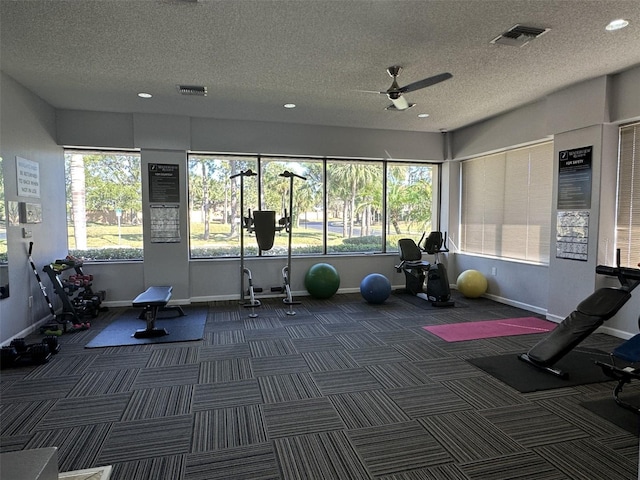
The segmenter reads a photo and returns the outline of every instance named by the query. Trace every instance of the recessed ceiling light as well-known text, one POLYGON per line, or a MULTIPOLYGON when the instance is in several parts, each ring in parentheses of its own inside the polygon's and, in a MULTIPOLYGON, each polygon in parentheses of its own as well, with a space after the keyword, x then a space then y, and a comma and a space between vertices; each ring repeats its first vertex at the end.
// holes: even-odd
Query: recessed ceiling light
POLYGON ((429 117, 429 114, 425 113, 421 113, 417 115, 420 118, 425 118, 429 117))
POLYGON ((152 98, 152 94, 147 93, 143 92, 141 92, 137 94, 140 98, 149 99, 147 98, 152 98))
POLYGON ((605 28, 606 30, 611 31, 618 30, 626 27, 629 23, 627 20, 623 19, 618 19, 611 21, 605 28))
POLYGON ((291 109, 296 108, 296 104, 292 103, 287 103, 283 105, 285 107, 283 108, 291 109))

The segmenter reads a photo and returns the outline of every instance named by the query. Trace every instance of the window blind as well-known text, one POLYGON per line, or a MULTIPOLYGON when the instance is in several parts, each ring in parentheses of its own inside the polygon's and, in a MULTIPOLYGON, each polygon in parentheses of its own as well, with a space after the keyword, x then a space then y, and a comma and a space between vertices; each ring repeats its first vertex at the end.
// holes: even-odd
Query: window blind
POLYGON ((621 265, 628 267, 637 267, 640 260, 640 122, 620 127, 619 139, 619 155, 617 201, 616 234, 616 246, 621 252, 621 265))
POLYGON ((545 143, 476 158, 462 162, 461 215, 461 233, 460 244, 461 250, 466 252, 541 263, 549 263, 553 168, 553 142, 545 143))

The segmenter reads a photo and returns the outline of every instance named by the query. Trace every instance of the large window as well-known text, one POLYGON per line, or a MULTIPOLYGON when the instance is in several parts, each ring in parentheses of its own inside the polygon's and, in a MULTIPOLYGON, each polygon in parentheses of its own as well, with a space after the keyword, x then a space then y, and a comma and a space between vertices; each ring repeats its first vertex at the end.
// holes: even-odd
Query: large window
POLYGON ((91 260, 137 260, 143 258, 142 208, 140 154, 133 152, 107 151, 65 150, 68 232, 68 246, 71 254, 91 260))
POLYGON ((462 168, 460 248, 463 252, 548 264, 550 252, 550 231, 552 204, 553 155, 553 142, 531 146, 463 161, 462 168))
POLYGON ((190 154, 189 160, 190 243, 192 259, 240 255, 240 225, 247 225, 247 218, 254 215, 256 210, 274 212, 273 224, 275 231, 273 246, 267 250, 259 250, 255 231, 245 230, 244 255, 287 255, 289 224, 292 232, 292 254, 363 253, 396 252, 398 239, 409 236, 417 240, 424 230, 431 230, 435 215, 432 190, 435 166, 427 164, 394 163, 382 161, 263 156, 237 156, 202 154, 190 154), (286 172, 293 172, 293 206, 291 210, 291 176, 282 176, 286 172), (240 182, 243 186, 243 213, 240 212, 240 182), (260 175, 237 175, 248 170, 260 175))
POLYGON ((621 265, 628 267, 637 267, 640 260, 640 123, 620 127, 618 182, 616 232, 616 246, 621 252, 621 265))
POLYGON ((386 225, 387 229, 386 242, 387 251, 398 251, 398 239, 403 238, 413 238, 417 242, 423 233, 427 234, 437 226, 437 218, 434 201, 434 172, 437 168, 428 164, 403 164, 396 163, 387 165, 386 184, 386 225))
POLYGON ((291 227, 292 254, 318 254, 323 253, 324 214, 322 201, 323 197, 323 165, 322 160, 261 157, 261 207, 265 210, 274 211, 278 230, 273 248, 262 253, 268 255, 286 255, 288 247, 288 234, 287 223, 291 227), (286 171, 298 175, 284 177, 286 171), (291 213, 291 200, 293 200, 291 213))
POLYGON ((331 253, 354 252, 383 252, 382 229, 383 168, 382 162, 363 162, 334 160, 327 162, 327 201, 328 235, 327 251, 331 253))
MULTIPOLYGON (((222 156, 193 154, 189 156, 188 164, 189 174, 190 245, 192 258, 203 258, 221 256, 238 256, 240 252, 240 229, 242 219, 251 211, 258 209, 258 183, 257 178, 258 162, 256 157, 248 156, 222 156), (249 171, 256 173, 256 175, 241 175, 249 171), (241 199, 244 204, 241 211, 241 199)), ((257 248, 253 242, 246 250, 255 252, 257 248)))

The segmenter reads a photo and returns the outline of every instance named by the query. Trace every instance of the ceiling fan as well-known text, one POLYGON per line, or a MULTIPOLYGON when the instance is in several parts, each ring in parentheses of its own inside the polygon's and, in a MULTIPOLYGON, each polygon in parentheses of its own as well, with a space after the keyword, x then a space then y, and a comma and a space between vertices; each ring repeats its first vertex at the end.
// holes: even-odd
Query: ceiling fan
POLYGON ((391 85, 386 91, 376 92, 385 95, 391 100, 392 104, 385 108, 388 110, 402 111, 416 105, 408 102, 404 97, 403 94, 431 86, 446 80, 452 78, 452 74, 446 72, 411 83, 402 87, 397 84, 397 77, 402 70, 402 66, 391 66, 387 68, 387 73, 394 79, 391 85))

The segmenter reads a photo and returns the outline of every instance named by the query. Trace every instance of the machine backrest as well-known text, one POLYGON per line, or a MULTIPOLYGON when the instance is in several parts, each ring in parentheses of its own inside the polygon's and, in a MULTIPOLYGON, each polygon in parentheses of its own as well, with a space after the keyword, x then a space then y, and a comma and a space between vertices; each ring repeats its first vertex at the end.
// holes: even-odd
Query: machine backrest
POLYGON ((429 254, 433 254, 437 253, 441 250, 443 243, 443 236, 442 232, 436 231, 432 231, 426 238, 423 243, 422 248, 425 252, 429 254))
POLYGON ((422 259, 422 253, 420 249, 413 240, 408 238, 398 240, 398 244, 400 252, 400 257, 401 261, 416 261, 422 259))

